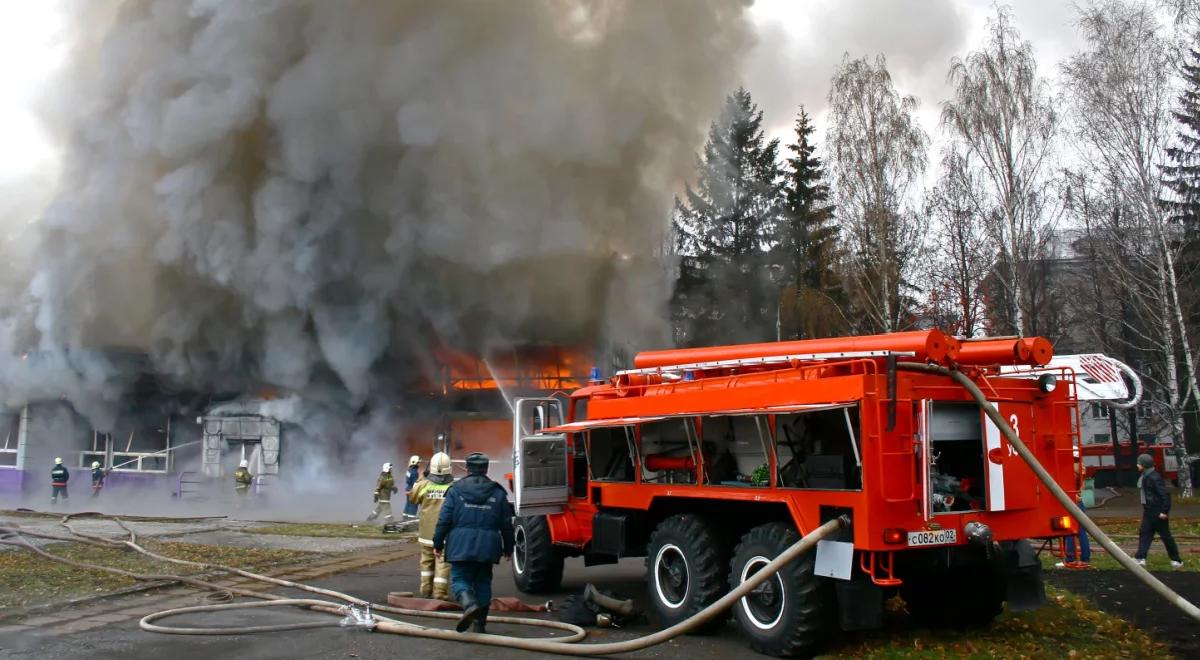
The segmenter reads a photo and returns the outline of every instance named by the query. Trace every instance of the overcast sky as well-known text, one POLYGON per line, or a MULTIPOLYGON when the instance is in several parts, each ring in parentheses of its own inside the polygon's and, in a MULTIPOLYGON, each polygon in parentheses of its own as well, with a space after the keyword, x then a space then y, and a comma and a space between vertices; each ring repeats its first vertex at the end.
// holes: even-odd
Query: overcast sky
MULTIPOLYGON (((789 141, 796 108, 802 104, 816 117, 819 127, 818 139, 823 143, 830 78, 845 53, 854 58, 884 53, 896 87, 903 93, 915 95, 921 102, 920 119, 926 130, 936 141, 939 104, 951 94, 946 82, 950 59, 980 47, 986 22, 994 10, 992 0, 805 0, 757 0, 751 12, 760 38, 746 63, 744 83, 763 111, 772 135, 789 141)), ((1080 45, 1074 25, 1074 4, 1065 0, 1009 0, 1017 27, 1023 38, 1032 42, 1042 75, 1056 77, 1058 64, 1080 45)))
MULTIPOLYGON (((988 15, 992 13, 992 0, 757 0, 751 15, 758 29, 758 43, 746 59, 744 82, 765 113, 772 135, 787 139, 796 108, 803 103, 817 119, 823 142, 829 80, 845 52, 854 57, 884 53, 898 89, 921 99, 921 122, 936 141, 938 104, 947 97, 946 73, 950 59, 978 47, 988 15)), ((29 109, 39 83, 61 57, 61 48, 54 48, 58 22, 56 2, 0 1, 0 136, 6 147, 0 154, 0 181, 43 166, 53 156, 29 109)), ((1077 47, 1073 3, 1063 0, 1010 0, 1021 35, 1033 42, 1043 74, 1055 76, 1058 63, 1077 47)))

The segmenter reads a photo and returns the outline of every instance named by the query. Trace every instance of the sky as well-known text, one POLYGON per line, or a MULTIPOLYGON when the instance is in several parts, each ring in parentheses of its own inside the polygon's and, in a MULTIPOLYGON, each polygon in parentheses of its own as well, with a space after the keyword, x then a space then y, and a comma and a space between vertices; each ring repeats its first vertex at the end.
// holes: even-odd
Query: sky
MULTIPOLYGON (((946 82, 950 61, 980 47, 988 17, 994 13, 992 0, 808 0, 802 3, 788 0, 757 0, 750 11, 759 38, 744 67, 744 83, 763 111, 769 134, 788 142, 797 108, 802 104, 817 121, 819 142, 823 140, 827 117, 829 83, 835 69, 845 54, 853 58, 885 54, 894 84, 901 93, 914 95, 920 100, 919 121, 937 145, 940 105, 952 92, 946 82)), ((1074 28, 1074 4, 1065 0, 1009 0, 1017 27, 1023 38, 1032 42, 1041 73, 1052 80, 1057 76, 1058 64, 1082 45, 1074 28)))
MULTIPOLYGON (((763 110, 772 136, 787 139, 796 109, 803 104, 817 120, 820 139, 824 135, 829 81, 844 53, 854 57, 884 53, 898 89, 921 99, 919 120, 937 144, 939 103, 948 96, 946 74, 951 57, 964 55, 980 43, 993 0, 757 0, 751 10, 759 41, 746 56, 743 81, 763 110)), ((38 123, 33 109, 42 83, 63 60, 59 1, 0 0, 0 145, 0 184, 32 176, 53 177, 55 155, 52 143, 38 123)), ((1073 4, 1064 0, 1010 0, 1021 35, 1033 42, 1042 73, 1054 78, 1058 63, 1080 45, 1073 24, 1073 4)))

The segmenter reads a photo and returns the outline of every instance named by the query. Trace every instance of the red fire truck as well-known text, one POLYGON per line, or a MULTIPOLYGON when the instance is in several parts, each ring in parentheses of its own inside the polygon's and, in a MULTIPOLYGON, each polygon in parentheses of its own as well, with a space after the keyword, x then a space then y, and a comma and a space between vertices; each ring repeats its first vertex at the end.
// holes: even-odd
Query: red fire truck
POLYGON ((515 579, 523 592, 545 592, 559 587, 565 557, 582 556, 587 565, 613 563, 624 557, 645 557, 648 600, 665 626, 689 618, 758 571, 790 545, 826 521, 847 514, 852 525, 772 577, 733 607, 733 617, 756 651, 780 657, 812 653, 830 631, 879 627, 886 598, 899 591, 915 619, 923 625, 983 625, 993 620, 1006 600, 1013 611, 1035 607, 1045 601, 1039 563, 1030 540, 1070 535, 1075 525, 967 392, 949 377, 914 371, 912 363, 944 365, 967 373, 1065 491, 1078 492, 1072 450, 1078 425, 1072 372, 1045 373, 1034 379, 1001 376, 1001 365, 1047 365, 1053 350, 1045 339, 957 340, 932 330, 886 335, 646 352, 636 355, 634 368, 591 383, 564 398, 519 399, 514 425, 515 579))

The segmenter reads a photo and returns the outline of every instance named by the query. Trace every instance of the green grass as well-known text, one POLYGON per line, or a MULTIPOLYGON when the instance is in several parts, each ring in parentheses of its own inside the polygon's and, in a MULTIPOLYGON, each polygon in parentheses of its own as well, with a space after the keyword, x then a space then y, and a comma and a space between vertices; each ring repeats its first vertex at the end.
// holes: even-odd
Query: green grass
MULTIPOLYGON (((825 657, 853 657, 877 659, 962 657, 969 658, 1170 658, 1168 649, 1128 622, 1100 611, 1085 598, 1047 586, 1047 606, 1032 611, 1016 614, 1005 612, 988 628, 965 630, 937 630, 902 628, 896 620, 896 611, 904 606, 896 598, 888 603, 893 622, 883 630, 864 634, 857 640, 833 645, 825 657)), ((955 585, 944 585, 949 590, 955 585)))
POLYGON ((381 530, 383 525, 374 523, 341 524, 327 523, 277 523, 269 525, 241 530, 246 533, 257 534, 270 534, 294 536, 379 539, 390 540, 397 540, 405 535, 391 534, 384 534, 381 530))
MULTIPOLYGON (((0 550, 0 617, 9 609, 114 591, 137 584, 136 580, 99 571, 84 570, 55 562, 23 549, 0 550)), ((145 540, 141 543, 150 550, 172 558, 227 565, 252 570, 265 570, 321 556, 313 553, 286 550, 231 547, 145 540)), ((199 569, 150 559, 131 550, 103 548, 77 543, 56 543, 44 548, 52 554, 77 561, 117 568, 139 573, 159 573, 179 575, 199 574, 199 569)))
MULTIPOLYGON (((1137 534, 1140 523, 1140 519, 1128 518, 1119 519, 1099 519, 1095 522, 1120 545, 1128 550, 1132 556, 1131 546, 1136 544, 1137 534)), ((1153 571, 1166 571, 1179 570, 1200 572, 1200 561, 1192 554, 1183 551, 1184 566, 1179 569, 1172 568, 1160 540, 1156 538, 1147 558, 1147 569, 1153 571)), ((1200 518, 1182 518, 1171 520, 1171 529, 1181 548, 1200 544, 1200 518)), ((1124 566, 1106 552, 1095 539, 1092 539, 1090 565, 1091 570, 1127 570, 1124 566)), ((1062 558, 1043 551, 1041 559, 1044 568, 1052 569, 1062 558)))
MULTIPOLYGON (((1140 518, 1101 518, 1093 520, 1108 534, 1130 537, 1136 537, 1140 524, 1140 518)), ((1192 517, 1184 517, 1176 518, 1172 517, 1169 522, 1173 535, 1180 537, 1200 537, 1200 518, 1192 517)))

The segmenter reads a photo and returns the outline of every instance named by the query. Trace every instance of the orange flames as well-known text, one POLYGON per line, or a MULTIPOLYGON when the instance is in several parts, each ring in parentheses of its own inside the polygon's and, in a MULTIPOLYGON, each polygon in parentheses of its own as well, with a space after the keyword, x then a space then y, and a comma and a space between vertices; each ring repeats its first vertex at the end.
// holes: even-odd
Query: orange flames
POLYGON ((448 348, 442 348, 435 352, 443 371, 443 392, 499 389, 519 391, 537 390, 548 391, 558 390, 567 391, 584 386, 590 366, 588 351, 581 347, 538 346, 519 348, 482 357, 475 356, 448 348))

